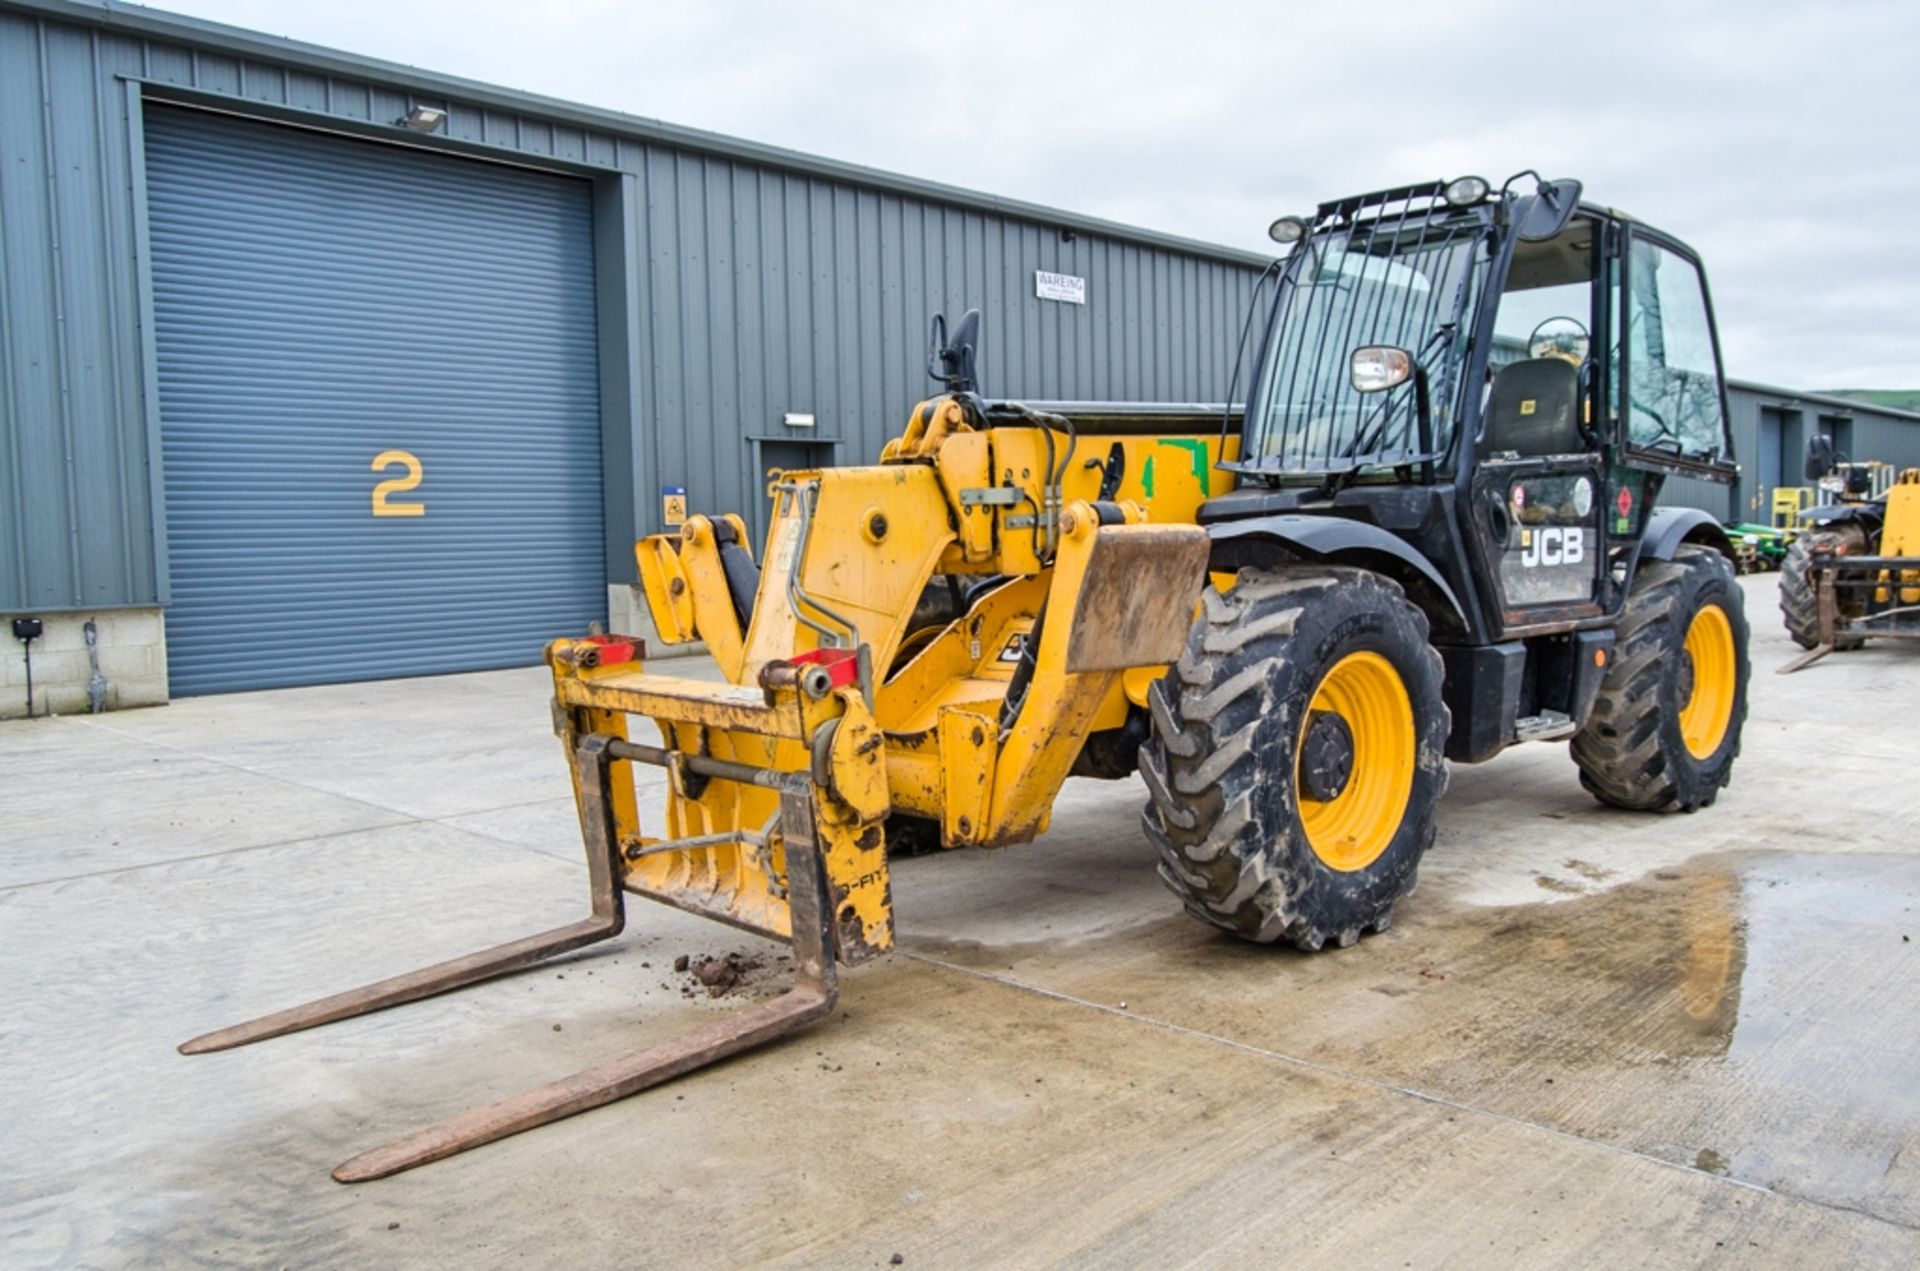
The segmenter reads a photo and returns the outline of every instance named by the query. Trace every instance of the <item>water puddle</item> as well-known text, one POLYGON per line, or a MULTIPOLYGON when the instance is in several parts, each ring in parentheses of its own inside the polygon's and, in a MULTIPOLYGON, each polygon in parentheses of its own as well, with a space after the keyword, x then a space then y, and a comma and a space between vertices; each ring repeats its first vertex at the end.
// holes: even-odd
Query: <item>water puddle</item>
POLYGON ((1318 957, 1246 945, 1158 907, 1134 891, 1088 899, 1081 914, 1068 896, 1051 919, 1070 935, 1005 943, 960 938, 959 924, 943 924, 947 938, 904 937, 908 950, 1345 1071, 1659 1156, 1686 1166, 1915 1223, 1920 1215, 1919 1151, 1901 1154, 1920 1139, 1920 963, 1920 858, 1885 853, 1715 852, 1624 880, 1591 853, 1554 871, 1605 889, 1489 908, 1461 902, 1437 888, 1405 902, 1395 928, 1352 949, 1318 957))

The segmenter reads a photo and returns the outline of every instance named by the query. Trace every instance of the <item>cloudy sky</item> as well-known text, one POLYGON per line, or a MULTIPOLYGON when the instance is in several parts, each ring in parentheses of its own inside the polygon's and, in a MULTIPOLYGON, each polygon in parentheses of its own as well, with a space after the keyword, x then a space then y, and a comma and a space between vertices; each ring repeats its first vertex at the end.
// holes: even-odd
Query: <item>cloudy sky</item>
POLYGON ((1259 251, 1270 219, 1339 194, 1474 171, 1497 179, 1523 167, 1584 180, 1589 198, 1631 211, 1691 242, 1706 258, 1730 374, 1802 388, 1920 388, 1920 104, 1914 91, 1920 3, 1570 3, 1565 0, 1266 4, 1205 0, 1053 4, 597 0, 173 0, 159 7, 462 76, 1259 251))

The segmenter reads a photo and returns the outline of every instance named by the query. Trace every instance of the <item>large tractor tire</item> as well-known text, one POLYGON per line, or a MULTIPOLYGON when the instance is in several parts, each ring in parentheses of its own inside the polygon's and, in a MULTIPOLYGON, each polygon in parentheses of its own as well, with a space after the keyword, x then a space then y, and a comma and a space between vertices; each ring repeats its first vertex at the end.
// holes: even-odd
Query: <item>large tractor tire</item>
POLYGON ((1426 619, 1391 580, 1358 568, 1243 569, 1230 592, 1205 589, 1203 611, 1175 668, 1149 690, 1153 734, 1140 750, 1140 770, 1151 797, 1142 822, 1159 851, 1161 876, 1196 918, 1254 942, 1289 941, 1303 950, 1352 945, 1363 932, 1386 930, 1397 901, 1413 890, 1419 861, 1433 839, 1435 807, 1446 786, 1443 747, 1449 730, 1441 659, 1429 643, 1426 619))
MULTIPOLYGON (((1785 626, 1792 639, 1804 648, 1811 649, 1819 644, 1816 585, 1812 573, 1812 556, 1816 548, 1847 555, 1866 554, 1868 537, 1862 525, 1843 523, 1803 532, 1789 546, 1782 561, 1779 585, 1779 602, 1785 626)), ((1858 648, 1863 642, 1860 638, 1836 637, 1835 648, 1858 648)), ((1857 616, 1865 610, 1855 601, 1856 612, 1849 614, 1845 597, 1840 597, 1842 617, 1857 616)))
POLYGON ((1671 562, 1649 561, 1639 568, 1618 627, 1614 657, 1607 669, 1590 718, 1570 744, 1584 786, 1602 802, 1633 810, 1689 812, 1711 804, 1730 778, 1746 714, 1749 673, 1748 630, 1741 592, 1727 558, 1709 547, 1681 546, 1671 562))

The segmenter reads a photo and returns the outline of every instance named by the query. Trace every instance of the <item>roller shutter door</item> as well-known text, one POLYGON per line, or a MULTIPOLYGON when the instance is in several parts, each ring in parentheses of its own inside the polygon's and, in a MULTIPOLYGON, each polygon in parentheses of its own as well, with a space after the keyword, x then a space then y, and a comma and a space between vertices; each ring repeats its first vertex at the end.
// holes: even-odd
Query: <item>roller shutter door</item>
POLYGON ((146 163, 171 595, 166 622, 172 692, 178 695, 535 664, 544 642, 606 616, 590 190, 584 181, 183 109, 148 107, 146 163))

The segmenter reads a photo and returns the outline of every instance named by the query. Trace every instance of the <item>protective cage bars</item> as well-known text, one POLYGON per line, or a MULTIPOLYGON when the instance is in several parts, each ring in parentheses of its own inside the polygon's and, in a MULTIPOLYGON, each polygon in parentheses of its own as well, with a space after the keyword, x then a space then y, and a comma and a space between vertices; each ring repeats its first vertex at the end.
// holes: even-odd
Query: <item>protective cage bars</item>
MULTIPOLYGON (((1277 325, 1268 335, 1267 364, 1257 371, 1253 399, 1272 403, 1264 417, 1247 419, 1249 453, 1243 460, 1249 471, 1334 471, 1360 464, 1409 464, 1436 461, 1447 446, 1436 442, 1420 384, 1412 383, 1387 391, 1372 408, 1347 380, 1346 359, 1355 343, 1407 345, 1419 364, 1438 340, 1459 341, 1461 316, 1475 287, 1483 285, 1490 259, 1475 259, 1487 226, 1472 214, 1447 219, 1443 186, 1436 182, 1323 205, 1279 285, 1274 302, 1277 325), (1316 291, 1329 282, 1318 275, 1328 262, 1326 234, 1342 229, 1351 231, 1331 284, 1345 290, 1341 299, 1305 308, 1309 330, 1290 334, 1284 327, 1303 285, 1316 291), (1403 259, 1423 260, 1431 253, 1442 262, 1422 300, 1414 286, 1406 285, 1397 301, 1391 294, 1391 273, 1403 259), (1349 429, 1313 425, 1351 411, 1356 422, 1349 429), (1347 278, 1345 261, 1360 258, 1357 277, 1347 278), (1349 441, 1345 453, 1335 454, 1336 442, 1349 441), (1362 224, 1360 214, 1377 213, 1362 224)), ((1452 419, 1455 393, 1450 356, 1431 392, 1431 404, 1452 419)))

